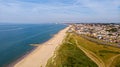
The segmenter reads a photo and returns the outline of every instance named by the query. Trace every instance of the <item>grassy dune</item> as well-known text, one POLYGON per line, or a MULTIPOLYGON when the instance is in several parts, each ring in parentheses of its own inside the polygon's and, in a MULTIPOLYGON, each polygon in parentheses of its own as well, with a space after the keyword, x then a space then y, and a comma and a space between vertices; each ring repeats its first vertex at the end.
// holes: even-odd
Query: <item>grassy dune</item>
POLYGON ((63 43, 55 52, 54 56, 51 58, 49 60, 46 66, 47 67, 98 67, 91 59, 86 56, 84 52, 79 49, 76 44, 75 41, 70 34, 66 37, 66 38, 63 43))

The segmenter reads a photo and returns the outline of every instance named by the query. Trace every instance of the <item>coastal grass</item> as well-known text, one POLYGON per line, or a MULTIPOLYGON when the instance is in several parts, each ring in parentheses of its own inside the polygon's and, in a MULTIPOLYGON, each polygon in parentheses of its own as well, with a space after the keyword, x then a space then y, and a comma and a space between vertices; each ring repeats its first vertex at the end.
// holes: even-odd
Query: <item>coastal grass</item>
POLYGON ((118 56, 118 57, 114 59, 114 61, 111 65, 110 67, 120 67, 120 56, 118 56))
MULTIPOLYGON (((89 40, 74 33, 73 33, 71 37, 77 40, 79 45, 92 52, 97 55, 101 60, 102 58, 102 60, 105 64, 107 67, 112 61, 114 62, 116 61, 113 61, 115 59, 109 60, 109 59, 113 58, 115 56, 120 54, 120 48, 113 47, 111 46, 107 46, 100 43, 93 42, 89 40)), ((117 63, 118 62, 120 61, 120 59, 117 59, 116 65, 117 63)), ((120 58, 120 57, 119 56, 119 58, 120 58)), ((114 64, 114 66, 115 66, 115 65, 114 64)), ((120 64, 120 63, 119 63, 119 64, 120 64)))
POLYGON ((74 39, 73 40, 73 35, 69 34, 68 34, 66 38, 64 39, 63 44, 61 44, 57 50, 55 52, 53 56, 53 57, 50 58, 47 63, 46 67, 98 67, 90 58, 86 56, 84 52, 78 47, 74 39))
POLYGON ((117 43, 113 43, 104 41, 90 36, 86 35, 79 35, 82 37, 88 40, 96 43, 100 45, 109 46, 117 47, 117 43))
POLYGON ((79 46, 83 47, 85 51, 86 51, 92 55, 94 59, 95 58, 98 59, 101 64, 103 61, 105 67, 120 67, 120 48, 118 48, 106 45, 107 44, 103 44, 99 42, 100 43, 93 41, 92 41, 81 36, 74 33, 69 33, 65 39, 63 43, 59 48, 59 49, 56 50, 53 57, 50 58, 46 66, 47 67, 96 67, 98 66, 94 63, 96 63, 94 60, 94 62, 80 49, 82 48, 79 48, 79 46), (77 43, 75 42, 76 40, 77 42, 77 43), (102 62, 101 61, 102 59, 102 62))

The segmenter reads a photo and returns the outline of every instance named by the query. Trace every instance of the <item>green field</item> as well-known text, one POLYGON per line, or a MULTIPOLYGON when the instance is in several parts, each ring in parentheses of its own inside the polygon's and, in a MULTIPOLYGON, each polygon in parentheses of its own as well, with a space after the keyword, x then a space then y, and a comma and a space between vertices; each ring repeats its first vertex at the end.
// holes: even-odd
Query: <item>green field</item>
POLYGON ((85 53, 80 50, 77 46, 75 42, 71 36, 69 35, 68 35, 61 46, 60 45, 59 49, 56 50, 53 57, 49 59, 47 64, 46 67, 98 67, 92 60, 85 55, 85 53))
POLYGON ((120 54, 118 57, 114 59, 114 61, 111 65, 111 67, 120 67, 120 54))
POLYGON ((97 66, 102 67, 120 67, 120 48, 118 48, 110 46, 106 46, 102 44, 95 42, 93 42, 83 37, 81 37, 81 36, 74 33, 69 33, 68 35, 63 42, 63 44, 55 51, 54 56, 50 58, 46 66, 47 67, 99 67, 97 66))
MULTIPOLYGON (((72 34, 72 37, 78 41, 79 46, 80 46, 92 52, 98 57, 100 58, 98 59, 101 59, 105 65, 105 67, 112 67, 110 66, 115 67, 115 65, 113 66, 112 66, 115 61, 116 58, 120 58, 120 56, 116 57, 114 56, 120 55, 120 48, 118 48, 110 46, 106 46, 102 44, 98 43, 92 42, 91 41, 84 38, 79 35, 75 34, 72 34)), ((120 65, 120 63, 115 62, 117 63, 117 65, 120 65)), ((119 61, 120 61, 120 60, 116 60, 119 61)), ((119 67, 120 67, 120 66, 119 66, 119 67)))

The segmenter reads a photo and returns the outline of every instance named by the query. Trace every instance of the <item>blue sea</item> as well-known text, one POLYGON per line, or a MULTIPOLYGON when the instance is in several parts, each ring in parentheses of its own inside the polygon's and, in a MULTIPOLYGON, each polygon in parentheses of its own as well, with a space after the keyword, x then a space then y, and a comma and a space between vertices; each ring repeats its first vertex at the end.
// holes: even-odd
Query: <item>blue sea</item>
POLYGON ((42 43, 50 39, 51 37, 62 29, 66 27, 66 25, 62 24, 0 24, 0 67, 4 67, 9 64, 15 61, 19 58, 21 57, 36 47, 29 45, 31 44, 35 44, 42 43))

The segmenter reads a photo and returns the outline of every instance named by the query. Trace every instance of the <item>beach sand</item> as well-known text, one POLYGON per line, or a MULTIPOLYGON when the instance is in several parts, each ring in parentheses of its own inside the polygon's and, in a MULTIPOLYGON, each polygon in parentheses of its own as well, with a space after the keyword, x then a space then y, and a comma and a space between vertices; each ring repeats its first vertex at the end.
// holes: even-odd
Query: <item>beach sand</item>
POLYGON ((70 27, 66 27, 66 28, 62 30, 55 35, 52 37, 54 38, 52 38, 46 42, 37 47, 36 49, 29 54, 24 58, 15 64, 14 67, 45 67, 45 65, 46 65, 49 58, 52 57, 56 47, 60 45, 65 37, 66 36, 66 32, 69 28, 70 27))

